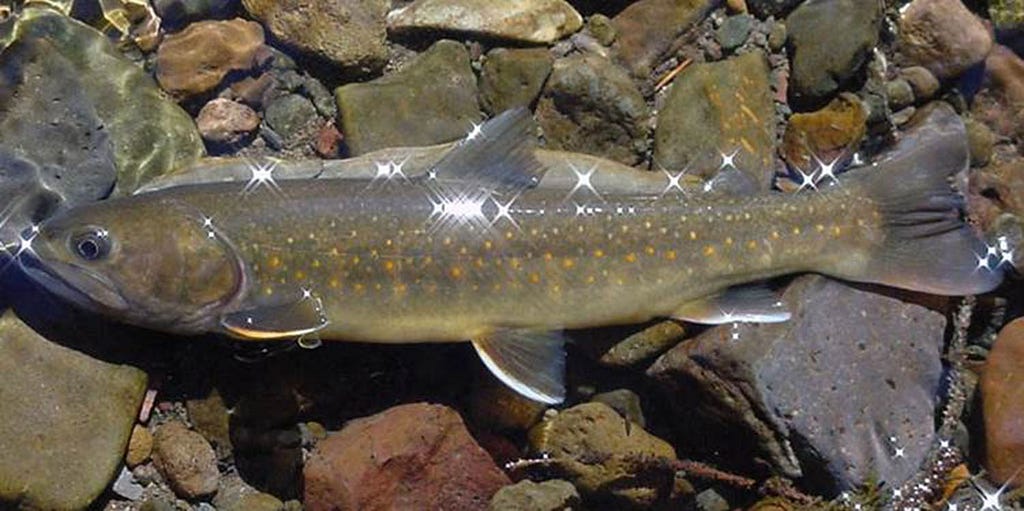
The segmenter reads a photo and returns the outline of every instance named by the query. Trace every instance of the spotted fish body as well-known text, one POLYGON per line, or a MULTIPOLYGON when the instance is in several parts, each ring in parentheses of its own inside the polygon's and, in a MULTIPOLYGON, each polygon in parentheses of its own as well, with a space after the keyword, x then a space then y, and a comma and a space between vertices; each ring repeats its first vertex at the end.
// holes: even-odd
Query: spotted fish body
POLYGON ((942 294, 971 294, 990 290, 1001 281, 1000 271, 976 263, 987 247, 961 222, 960 204, 946 181, 966 160, 961 129, 937 121, 933 145, 907 138, 902 151, 876 168, 850 172, 840 184, 820 191, 738 197, 726 193, 688 194, 667 185, 661 194, 610 193, 592 186, 588 169, 570 168, 577 179, 572 187, 537 187, 546 169, 530 156, 522 114, 505 114, 484 128, 482 139, 456 147, 427 174, 411 178, 392 168, 375 179, 312 179, 275 182, 255 174, 252 181, 174 187, 72 210, 42 226, 30 275, 61 295, 131 323, 182 333, 217 331, 249 339, 293 338, 309 334, 328 339, 379 342, 473 341, 484 362, 498 377, 529 397, 550 403, 561 400, 561 345, 554 331, 672 317, 711 323, 748 320, 777 321, 789 318, 774 297, 762 292, 735 292, 737 286, 785 274, 812 272, 942 294))

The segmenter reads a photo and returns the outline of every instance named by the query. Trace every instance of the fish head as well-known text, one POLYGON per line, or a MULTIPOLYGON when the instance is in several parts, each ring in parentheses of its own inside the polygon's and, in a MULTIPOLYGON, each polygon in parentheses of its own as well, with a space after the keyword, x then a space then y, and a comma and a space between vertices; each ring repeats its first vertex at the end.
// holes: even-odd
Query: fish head
POLYGON ((28 274, 52 292, 82 307, 135 325, 179 333, 198 333, 212 329, 221 311, 238 297, 244 286, 244 271, 237 253, 230 241, 212 227, 210 222, 177 204, 164 200, 146 201, 134 197, 101 202, 68 210, 43 223, 33 238, 31 256, 25 266, 28 274))

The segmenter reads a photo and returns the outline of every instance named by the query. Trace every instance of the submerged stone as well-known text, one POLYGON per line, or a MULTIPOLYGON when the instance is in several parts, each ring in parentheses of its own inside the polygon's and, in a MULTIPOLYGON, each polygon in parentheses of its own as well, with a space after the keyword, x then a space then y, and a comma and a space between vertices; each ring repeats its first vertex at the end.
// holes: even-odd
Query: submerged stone
POLYGON ((579 30, 583 24, 582 16, 568 3, 563 0, 417 0, 409 5, 395 10, 388 14, 388 29, 393 32, 426 31, 459 32, 488 37, 531 43, 551 43, 579 30))
POLYGON ((463 45, 453 41, 444 40, 437 42, 404 69, 370 82, 348 84, 336 89, 335 94, 346 144, 354 156, 382 148, 393 147, 430 145, 455 139, 465 135, 480 118, 477 96, 476 78, 470 66, 468 53, 463 45))
POLYGON ((146 374, 136 368, 106 363, 48 341, 22 322, 13 311, 7 311, 0 319, 0 403, 4 404, 0 418, 0 508, 71 510, 85 508, 103 491, 118 472, 146 386, 146 374))

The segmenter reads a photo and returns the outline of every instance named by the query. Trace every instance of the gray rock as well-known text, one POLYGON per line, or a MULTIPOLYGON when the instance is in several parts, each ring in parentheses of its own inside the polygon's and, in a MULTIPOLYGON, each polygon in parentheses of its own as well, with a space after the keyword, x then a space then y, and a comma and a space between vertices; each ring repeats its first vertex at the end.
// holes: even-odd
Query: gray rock
POLYGON ((456 32, 529 43, 551 43, 579 30, 583 23, 581 15, 568 3, 563 0, 416 0, 410 4, 395 10, 387 15, 388 31, 399 33, 422 31, 456 32))
POLYGON ((20 83, 11 90, 14 94, 0 99, 4 103, 0 115, 4 136, 0 145, 13 147, 13 155, 35 164, 43 177, 43 185, 72 203, 103 197, 110 192, 113 172, 117 175, 117 191, 129 191, 151 178, 195 160, 204 153, 202 142, 191 118, 178 106, 167 99, 143 70, 125 58, 96 30, 48 9, 31 7, 23 10, 14 22, 15 41, 2 41, 6 47, 1 60, 5 75, 20 83), (18 117, 8 117, 9 112, 19 112, 18 117), (109 168, 112 149, 113 169, 109 168), (42 80, 34 76, 43 71, 42 80), (41 139, 52 143, 39 144, 41 139))
POLYGON ((679 35, 704 18, 716 3, 709 0, 638 0, 611 19, 618 35, 613 47, 615 53, 616 61, 630 71, 635 77, 644 79, 648 78, 655 67, 679 35))
POLYGON ((274 36, 286 44, 306 53, 335 64, 347 72, 361 75, 377 73, 382 69, 387 60, 386 31, 385 18, 390 1, 385 0, 242 0, 245 10, 256 19, 261 21, 274 36))
POLYGON ((770 185, 775 159, 775 110, 767 61, 761 52, 752 52, 720 62, 694 65, 676 79, 661 111, 654 137, 654 168, 678 171, 688 168, 690 173, 710 177, 723 163, 722 155, 734 155, 736 167, 747 173, 759 187, 767 189, 770 185))
POLYGON ((706 16, 715 3, 709 0, 638 0, 610 20, 618 36, 612 46, 617 60, 637 78, 647 78, 679 36, 706 16))
POLYGON ((707 489, 697 494, 695 498, 696 507, 698 511, 728 511, 732 509, 727 500, 713 489, 707 489))
POLYGON ((351 154, 356 155, 387 147, 430 145, 455 139, 465 135, 480 118, 477 96, 476 79, 469 62, 469 55, 464 46, 456 42, 444 40, 438 42, 403 69, 371 82, 347 84, 335 90, 335 95, 341 119, 342 131, 351 154))
POLYGON ((710 448, 740 454, 747 460, 753 452, 769 461, 775 470, 791 477, 804 477, 805 484, 825 493, 855 488, 872 478, 896 488, 916 472, 934 439, 934 408, 938 403, 942 372, 941 355, 946 321, 943 315, 927 308, 816 276, 801 276, 782 296, 794 316, 789 322, 774 324, 747 324, 716 327, 668 352, 647 371, 666 388, 677 411, 679 434, 693 442, 708 441, 710 448), (721 434, 725 444, 707 437, 721 434))
POLYGON ((176 27, 191 21, 210 19, 221 19, 230 17, 239 8, 239 0, 153 0, 153 8, 160 17, 163 25, 169 27, 176 27))
POLYGON ((641 404, 640 398, 634 391, 627 389, 619 389, 611 391, 597 394, 591 397, 590 401, 606 404, 625 418, 633 422, 642 427, 646 427, 646 423, 641 404))
POLYGON ((178 496, 191 499, 210 495, 217 491, 220 475, 214 450, 202 435, 188 429, 183 423, 175 421, 159 425, 154 434, 154 442, 153 461, 155 466, 167 480, 170 486, 178 496))
POLYGON ((552 69, 553 59, 547 49, 512 49, 498 48, 487 53, 482 68, 480 82, 481 103, 486 111, 493 115, 518 106, 530 107, 537 98, 552 69))
POLYGON ((541 482, 535 482, 528 480, 524 480, 512 485, 504 487, 497 491, 491 500, 489 510, 494 511, 565 511, 579 508, 581 504, 580 497, 575 487, 567 481, 555 479, 541 482))
POLYGON ((902 78, 897 78, 886 83, 885 88, 888 99, 892 109, 897 110, 913 104, 915 100, 913 89, 908 81, 902 78))
POLYGON ((642 95, 625 71, 600 56, 576 54, 556 61, 553 70, 537 107, 537 116, 550 148, 592 154, 631 165, 640 162, 647 151, 650 113, 642 95))
POLYGON ((112 491, 120 496, 133 501, 141 499, 146 489, 136 481, 131 471, 123 466, 112 486, 112 491))
POLYGON ((299 142, 301 135, 314 129, 319 120, 316 108, 309 100, 299 94, 289 94, 272 100, 267 106, 264 114, 266 123, 279 135, 284 139, 285 146, 290 147, 299 142))
POLYGON ((230 475, 221 479, 220 486, 213 500, 214 505, 218 511, 280 511, 284 509, 284 504, 277 498, 267 493, 263 493, 248 485, 237 475, 230 475))
POLYGON ((146 386, 146 374, 136 368, 106 363, 48 341, 26 325, 10 310, 0 316, 0 401, 4 409, 0 416, 0 508, 49 509, 84 509, 100 494, 117 474, 146 386))
POLYGON ((789 84, 790 101, 798 109, 814 109, 823 105, 846 82, 855 76, 865 62, 871 50, 877 43, 882 15, 880 3, 873 0, 808 0, 795 9, 786 19, 788 38, 792 61, 792 72, 789 84), (842 30, 836 30, 836 20, 842 20, 842 30))
POLYGON ((728 17, 716 31, 715 36, 723 50, 728 51, 732 51, 745 43, 751 31, 754 19, 752 16, 744 14, 737 15, 728 17))

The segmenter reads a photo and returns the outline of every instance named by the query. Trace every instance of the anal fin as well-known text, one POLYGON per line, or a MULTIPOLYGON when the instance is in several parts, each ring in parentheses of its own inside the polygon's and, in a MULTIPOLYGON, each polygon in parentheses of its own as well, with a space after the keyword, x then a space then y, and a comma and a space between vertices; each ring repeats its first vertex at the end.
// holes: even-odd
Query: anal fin
POLYGON ((770 323, 789 321, 791 314, 775 293, 769 289, 758 285, 731 287, 719 294, 686 303, 673 314, 672 318, 703 324, 721 324, 739 322, 770 323))
POLYGON ((560 333, 517 330, 506 330, 472 340, 473 345, 484 364, 497 378, 514 390, 529 399, 548 404, 559 404, 565 399, 564 377, 565 363, 564 338, 560 333))
POLYGON ((294 299, 276 304, 262 304, 225 315, 221 319, 221 325, 231 334, 239 338, 250 340, 267 340, 308 337, 327 326, 328 322, 320 299, 304 291, 294 299))

